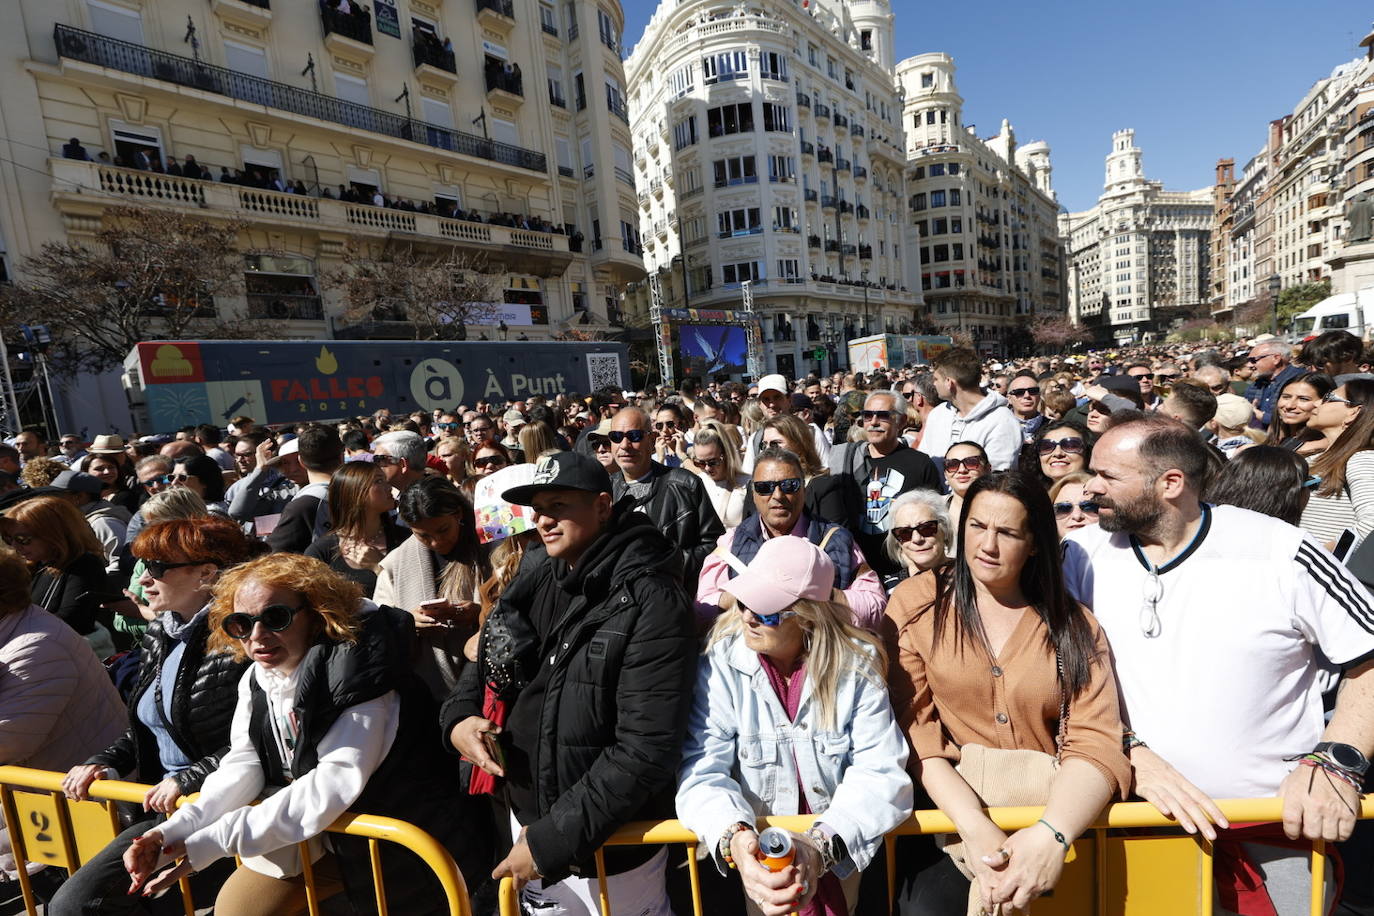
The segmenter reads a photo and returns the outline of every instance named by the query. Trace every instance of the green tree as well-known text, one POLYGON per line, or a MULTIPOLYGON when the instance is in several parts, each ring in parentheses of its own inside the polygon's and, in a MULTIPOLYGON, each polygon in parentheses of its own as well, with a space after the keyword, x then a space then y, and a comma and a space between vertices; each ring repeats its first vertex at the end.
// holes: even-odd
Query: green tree
POLYGON ((1283 289, 1279 296, 1279 323, 1281 329, 1286 328, 1295 316, 1331 295, 1331 286, 1329 278, 1318 282, 1303 284, 1283 289))

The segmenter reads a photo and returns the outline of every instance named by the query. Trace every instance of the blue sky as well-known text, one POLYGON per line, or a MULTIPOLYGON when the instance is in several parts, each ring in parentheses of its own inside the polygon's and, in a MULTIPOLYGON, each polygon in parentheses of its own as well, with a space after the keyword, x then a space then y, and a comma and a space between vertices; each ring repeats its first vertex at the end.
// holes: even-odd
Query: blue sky
MULTIPOLYGON (((1263 146, 1267 122, 1290 111, 1312 85, 1339 64, 1363 53, 1357 42, 1369 32, 1374 6, 1349 0, 1247 0, 1154 0, 1139 4, 1072 2, 1011 3, 1007 0, 981 5, 951 0, 895 0, 897 59, 938 50, 954 56, 966 123, 976 125, 980 136, 994 135, 1003 117, 1010 119, 1020 144, 1043 138, 1052 147, 1053 179, 1060 201, 1074 211, 1090 207, 1102 190, 1103 162, 1115 130, 1134 127, 1148 177, 1180 191, 1212 185, 1217 158, 1234 157, 1238 171, 1263 146)), ((622 0, 626 15, 626 44, 637 42, 657 3, 652 0, 622 0)))

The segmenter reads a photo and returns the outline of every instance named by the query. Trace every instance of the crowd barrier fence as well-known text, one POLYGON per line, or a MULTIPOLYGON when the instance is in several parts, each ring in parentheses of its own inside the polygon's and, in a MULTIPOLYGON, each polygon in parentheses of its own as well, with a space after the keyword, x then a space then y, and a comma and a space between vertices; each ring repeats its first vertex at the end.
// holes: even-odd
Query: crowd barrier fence
MULTIPOLYGON (((38 862, 72 871, 104 848, 121 830, 116 802, 141 803, 150 786, 123 781, 97 780, 89 790, 91 801, 66 800, 60 787, 64 773, 0 765, 0 799, 19 876, 18 880, 28 916, 38 916, 37 902, 24 864, 38 862)), ((433 871, 444 891, 451 916, 471 916, 471 908, 464 880, 449 852, 429 834, 402 820, 365 814, 346 813, 328 828, 328 832, 367 838, 378 916, 388 916, 380 854, 382 842, 394 843, 411 851, 433 871)), ((319 916, 320 906, 305 844, 301 844, 309 915, 319 916)), ((188 883, 183 878, 180 888, 185 916, 195 916, 188 883)))
MULTIPOLYGON (((1185 834, 1175 821, 1162 815, 1148 802, 1126 802, 1109 806, 1098 821, 1072 845, 1063 875, 1053 894, 1035 901, 1029 911, 1034 916, 1210 916, 1213 912, 1213 848, 1205 838, 1185 834)), ((703 916, 700 888, 700 868, 716 868, 711 859, 697 861, 697 837, 677 820, 632 823, 616 831, 605 846, 686 845, 694 916, 703 916)), ((896 892, 895 841, 900 836, 955 833, 953 821, 936 809, 918 811, 885 838, 889 902, 896 892)), ((1223 800, 1217 803, 1232 825, 1281 822, 1282 800, 1275 798, 1223 800)), ((1311 916, 1323 916, 1327 857, 1323 840, 1311 842, 1312 874, 1311 916)), ((1044 807, 989 808, 988 814, 1003 830, 1014 831, 1037 823, 1044 807)), ((801 833, 816 819, 807 815, 759 817, 759 827, 776 826, 801 833)), ((499 886, 500 916, 521 916, 514 882, 506 877, 499 886)), ((614 914, 606 883, 602 850, 595 853, 602 916, 614 914)), ((1374 818, 1373 797, 1362 801, 1360 819, 1374 818)))

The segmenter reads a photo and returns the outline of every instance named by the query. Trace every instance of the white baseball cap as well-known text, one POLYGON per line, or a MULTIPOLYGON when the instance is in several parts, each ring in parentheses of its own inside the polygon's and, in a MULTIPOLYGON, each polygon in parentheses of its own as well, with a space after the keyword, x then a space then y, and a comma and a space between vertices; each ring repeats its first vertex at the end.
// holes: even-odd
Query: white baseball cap
POLYGON ((766 391, 775 391, 780 393, 787 394, 786 379, 780 374, 770 374, 760 378, 757 383, 758 393, 761 394, 766 391))

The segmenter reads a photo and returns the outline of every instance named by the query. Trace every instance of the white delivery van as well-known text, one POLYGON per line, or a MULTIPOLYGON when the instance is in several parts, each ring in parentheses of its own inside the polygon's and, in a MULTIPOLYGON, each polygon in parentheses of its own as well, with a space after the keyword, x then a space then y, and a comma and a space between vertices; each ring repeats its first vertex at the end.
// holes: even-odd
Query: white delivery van
POLYGON ((1292 319, 1292 333, 1300 342, 1333 330, 1346 330, 1363 339, 1374 333, 1374 286, 1368 286, 1352 293, 1341 293, 1328 297, 1292 319))

